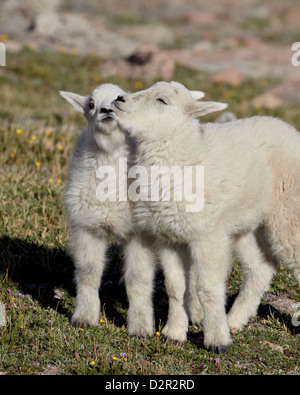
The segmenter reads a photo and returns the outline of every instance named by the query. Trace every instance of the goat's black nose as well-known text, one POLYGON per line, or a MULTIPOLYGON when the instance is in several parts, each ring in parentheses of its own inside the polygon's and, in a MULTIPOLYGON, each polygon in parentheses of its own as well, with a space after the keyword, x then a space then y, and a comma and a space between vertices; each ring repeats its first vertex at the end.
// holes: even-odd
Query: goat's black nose
POLYGON ((123 96, 118 96, 116 100, 116 101, 125 102, 125 100, 123 96))
POLYGON ((114 111, 111 109, 104 108, 100 108, 100 113, 109 113, 114 111))

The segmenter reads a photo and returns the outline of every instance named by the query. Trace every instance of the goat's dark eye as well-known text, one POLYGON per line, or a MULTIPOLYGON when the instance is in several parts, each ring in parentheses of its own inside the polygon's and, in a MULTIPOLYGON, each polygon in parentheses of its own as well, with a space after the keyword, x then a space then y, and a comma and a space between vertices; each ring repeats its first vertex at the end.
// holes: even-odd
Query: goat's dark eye
POLYGON ((123 96, 118 96, 116 100, 116 101, 125 102, 125 100, 123 96))
POLYGON ((95 106, 94 103, 90 102, 88 106, 91 111, 95 106))
POLYGON ((166 101, 164 99, 160 98, 159 98, 156 100, 164 104, 165 105, 167 105, 166 101))

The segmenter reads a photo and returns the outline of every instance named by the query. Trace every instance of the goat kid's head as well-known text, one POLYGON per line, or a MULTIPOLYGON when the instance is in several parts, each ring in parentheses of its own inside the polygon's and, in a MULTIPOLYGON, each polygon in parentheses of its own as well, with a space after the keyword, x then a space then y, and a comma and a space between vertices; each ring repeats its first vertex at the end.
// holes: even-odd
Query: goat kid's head
POLYGON ((102 84, 95 89, 89 96, 82 96, 74 93, 62 91, 59 92, 62 97, 72 105, 75 110, 83 114, 87 120, 89 129, 95 134, 96 139, 98 134, 101 141, 101 134, 109 136, 116 130, 120 131, 119 128, 114 110, 112 106, 112 101, 116 99, 118 96, 125 95, 125 93, 121 88, 116 85, 110 84, 102 84))
POLYGON ((166 138, 179 128, 183 131, 189 121, 194 123, 194 119, 209 113, 222 110, 226 108, 227 104, 215 102, 202 102, 197 100, 204 97, 204 93, 200 91, 190 91, 181 84, 177 82, 158 82, 148 89, 140 92, 126 95, 121 95, 112 103, 118 120, 121 127, 127 130, 137 137, 142 137, 151 136, 151 138, 166 138))

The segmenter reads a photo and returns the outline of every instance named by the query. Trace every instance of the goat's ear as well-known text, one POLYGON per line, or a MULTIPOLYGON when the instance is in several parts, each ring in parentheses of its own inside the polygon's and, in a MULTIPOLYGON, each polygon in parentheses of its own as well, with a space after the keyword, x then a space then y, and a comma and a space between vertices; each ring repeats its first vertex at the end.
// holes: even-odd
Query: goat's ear
POLYGON ((75 110, 81 112, 83 115, 86 101, 86 97, 85 96, 81 96, 77 94, 71 92, 59 91, 60 95, 73 106, 75 110))
POLYGON ((204 97, 205 97, 205 93, 201 91, 190 91, 192 90, 189 91, 193 100, 198 100, 204 97))
POLYGON ((229 106, 225 103, 215 102, 190 102, 185 108, 186 113, 190 116, 192 117, 196 117, 206 115, 206 114, 214 112, 223 110, 229 106))

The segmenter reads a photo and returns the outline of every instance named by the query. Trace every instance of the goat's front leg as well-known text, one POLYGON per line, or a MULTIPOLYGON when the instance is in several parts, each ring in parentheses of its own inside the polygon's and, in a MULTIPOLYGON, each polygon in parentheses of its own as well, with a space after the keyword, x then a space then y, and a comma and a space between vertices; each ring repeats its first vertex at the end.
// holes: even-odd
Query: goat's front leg
POLYGON ((175 247, 169 246, 164 246, 159 251, 159 258, 163 270, 165 281, 165 285, 169 301, 168 320, 162 331, 165 336, 173 340, 182 342, 186 340, 186 336, 188 328, 188 312, 185 305, 185 302, 187 290, 188 272, 185 267, 188 267, 188 262, 184 262, 180 253, 175 247))
POLYGON ((198 293, 201 304, 203 308, 204 316, 203 320, 204 336, 204 346, 215 353, 222 353, 226 351, 231 342, 229 326, 227 320, 225 308, 226 286, 226 282, 230 265, 230 242, 229 238, 217 231, 211 234, 202 236, 200 241, 191 243, 191 255, 198 270, 198 293))
POLYGON ((168 319, 166 324, 162 331, 165 336, 177 341, 185 341, 188 328, 188 323, 189 319, 194 324, 199 325, 203 318, 203 310, 199 300, 197 289, 197 270, 195 266, 191 261, 189 250, 186 246, 164 246, 159 251, 160 262, 163 269, 165 280, 165 284, 169 300, 169 304, 168 319))
POLYGON ((186 267, 187 272, 188 270, 188 280, 187 278, 188 291, 186 295, 185 302, 186 310, 188 311, 189 321, 194 325, 201 325, 203 318, 203 309, 200 302, 197 289, 198 285, 198 271, 196 265, 192 261, 190 257, 190 251, 185 247, 184 254, 184 262, 187 262, 186 267))
POLYGON ((125 271, 124 276, 127 296, 129 304, 127 322, 127 330, 129 335, 134 335, 140 337, 154 336, 154 318, 152 297, 153 293, 153 285, 156 266, 156 257, 154 253, 152 245, 146 241, 137 237, 130 240, 125 247, 125 271))
POLYGON ((71 252, 74 260, 75 266, 76 296, 75 305, 75 310, 71 320, 72 325, 77 326, 87 325, 94 326, 98 324, 101 305, 99 297, 99 292, 103 271, 105 264, 105 255, 107 243, 106 239, 100 238, 85 230, 77 230, 74 232, 71 231, 71 252))

